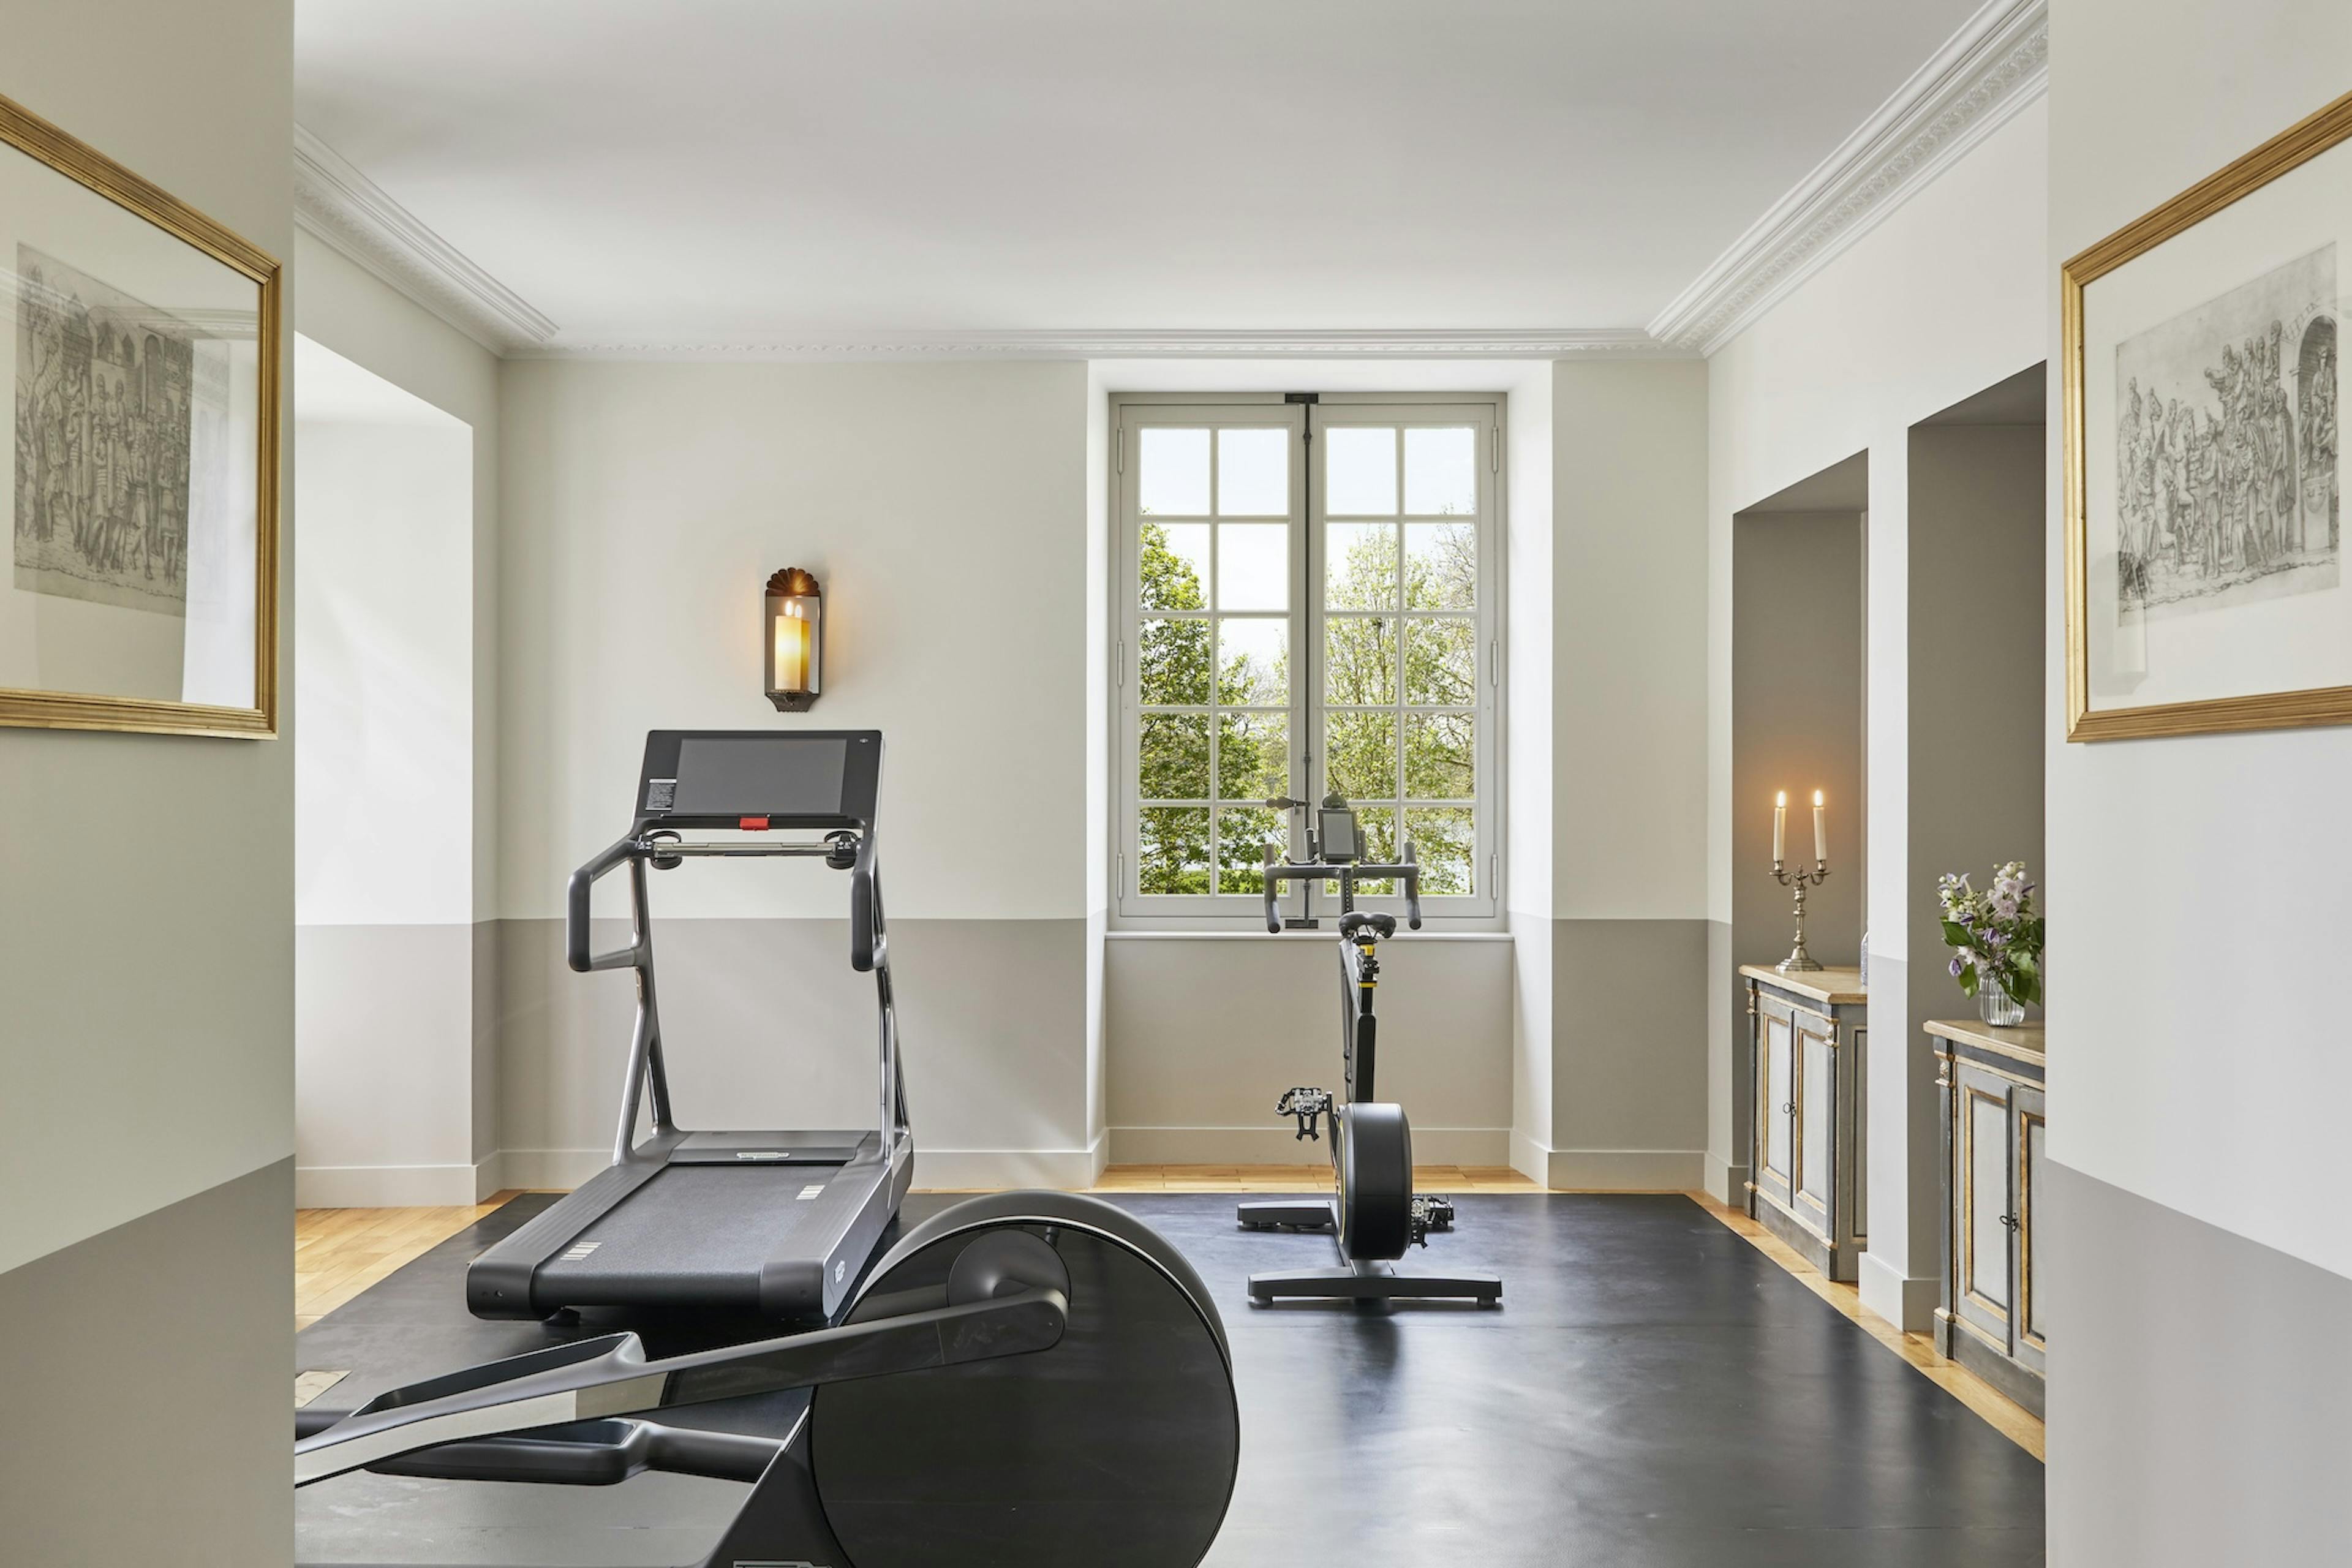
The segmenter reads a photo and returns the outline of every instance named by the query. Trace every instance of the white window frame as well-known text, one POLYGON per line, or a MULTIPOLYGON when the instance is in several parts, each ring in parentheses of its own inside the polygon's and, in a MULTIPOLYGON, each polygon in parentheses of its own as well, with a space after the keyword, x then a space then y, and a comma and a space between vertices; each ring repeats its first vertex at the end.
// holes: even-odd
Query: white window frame
MULTIPOLYGON (((1294 433, 1290 505, 1291 558, 1289 751, 1292 796, 1319 796, 1326 789, 1322 747, 1321 659, 1325 646, 1323 433, 1335 426, 1473 426, 1480 447, 1476 608, 1467 616, 1476 626, 1475 893, 1423 896, 1423 913, 1431 929, 1499 930, 1504 900, 1504 602, 1506 397, 1501 393, 1323 394, 1313 406, 1287 403, 1277 394, 1128 394, 1110 395, 1112 710, 1112 842, 1107 846, 1113 928, 1132 930, 1263 931, 1263 901, 1260 894, 1145 895, 1137 890, 1141 809, 1138 772, 1142 704, 1137 666, 1141 622, 1169 614, 1141 609, 1139 594, 1140 432, 1147 427, 1276 426, 1294 433)), ((1337 914, 1337 900, 1318 888, 1314 904, 1328 933, 1337 914)), ((1359 908, 1402 912, 1402 898, 1359 896, 1359 908)), ((1401 474, 1398 521, 1433 521, 1405 515, 1401 474)), ((1213 528, 1209 611, 1215 610, 1213 528)), ((1284 903, 1295 914, 1302 894, 1295 887, 1284 903)), ((1304 852, 1298 825, 1294 821, 1292 853, 1304 852)), ((1218 727, 1212 713, 1209 727, 1213 748, 1218 727)), ((1213 440, 1212 507, 1216 503, 1213 440)), ((1398 691, 1400 723, 1408 710, 1398 691)), ((1211 802, 1213 837, 1218 807, 1211 802)))

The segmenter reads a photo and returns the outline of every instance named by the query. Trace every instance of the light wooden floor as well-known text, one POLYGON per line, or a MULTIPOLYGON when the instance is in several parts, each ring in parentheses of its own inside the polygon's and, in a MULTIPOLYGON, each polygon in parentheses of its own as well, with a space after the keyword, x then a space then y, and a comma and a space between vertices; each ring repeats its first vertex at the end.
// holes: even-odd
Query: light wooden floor
MULTIPOLYGON (((455 1207, 299 1210, 296 1229, 296 1326, 301 1329, 514 1197, 519 1190, 499 1193, 482 1205, 455 1207)), ((2044 1456, 2044 1425, 1971 1373, 1937 1354, 1929 1334, 1904 1332, 1862 1306, 1854 1285, 1830 1282, 1784 1243, 1740 1212, 1703 1193, 1685 1195, 1908 1363, 2039 1459, 2044 1456)), ((1141 1165, 1111 1167, 1095 1190, 1106 1193, 1307 1192, 1329 1189, 1328 1165, 1141 1165)), ((1515 1171, 1496 1168, 1433 1166, 1415 1168, 1416 1189, 1437 1194, 1533 1193, 1544 1190, 1515 1171)))
POLYGON ((481 1205, 468 1206, 298 1210, 296 1217, 296 1327, 303 1328, 519 1194, 519 1189, 499 1193, 481 1205))

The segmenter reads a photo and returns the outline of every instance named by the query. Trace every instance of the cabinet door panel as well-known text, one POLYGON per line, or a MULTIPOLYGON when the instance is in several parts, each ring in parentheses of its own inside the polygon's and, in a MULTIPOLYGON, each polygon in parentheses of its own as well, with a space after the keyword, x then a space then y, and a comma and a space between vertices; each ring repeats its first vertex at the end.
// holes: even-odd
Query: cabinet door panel
POLYGON ((1960 1318, 1997 1347, 2007 1352, 2010 1306, 2010 1111, 2006 1087, 2000 1079, 1961 1068, 1958 1075, 1955 1237, 1958 1275, 1958 1308, 1960 1318))
POLYGON ((1796 1031, 1800 1063, 1795 1100, 1798 1203, 1801 1212, 1826 1233, 1829 1226, 1834 1172, 1832 1131, 1835 1099, 1833 1047, 1823 1025, 1800 1016, 1796 1031))
POLYGON ((1759 1087, 1759 1114, 1764 1125, 1764 1172, 1785 1202, 1790 1194, 1793 1165, 1790 1117, 1785 1107, 1792 1102, 1795 1091, 1793 1030, 1790 1020, 1767 1015, 1762 1019, 1764 1040, 1762 1081, 1759 1087))

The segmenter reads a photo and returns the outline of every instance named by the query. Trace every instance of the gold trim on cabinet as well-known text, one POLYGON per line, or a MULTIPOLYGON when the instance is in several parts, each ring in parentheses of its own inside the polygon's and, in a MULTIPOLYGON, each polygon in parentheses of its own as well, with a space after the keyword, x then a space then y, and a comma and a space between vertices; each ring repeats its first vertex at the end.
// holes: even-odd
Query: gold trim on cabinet
POLYGON ((2045 1087, 2046 1079, 2042 1078, 2023 1076, 1997 1063, 1990 1062, 1969 1057, 1941 1058, 1953 1062, 1955 1066, 1987 1074, 2021 1086, 2040 1089, 2045 1087))
POLYGON ((255 663, 254 706, 231 708, 106 695, 0 688, 0 725, 129 732, 178 733, 239 738, 275 738, 278 704, 280 424, 282 419, 282 268, 276 258, 219 223, 16 102, 0 94, 0 140, 142 218, 252 281, 259 290, 257 307, 255 663))
POLYGON ((2047 1338, 2032 1331, 2032 1216, 2034 1200, 2030 1183, 2031 1124, 2039 1123, 2046 1129, 2046 1116, 2020 1108, 2016 1109, 2017 1126, 2015 1182, 2018 1196, 2016 1206, 2017 1268, 2015 1293, 2018 1299, 2015 1328, 2020 1342, 2046 1352, 2047 1338))
POLYGON ((2352 722, 2352 685, 2090 711, 2088 692, 2085 450, 2083 293, 2088 284, 2202 222, 2281 175, 2352 137, 2352 93, 2348 93, 2065 262, 2061 276, 2067 732, 2069 742, 2335 724, 2352 722))

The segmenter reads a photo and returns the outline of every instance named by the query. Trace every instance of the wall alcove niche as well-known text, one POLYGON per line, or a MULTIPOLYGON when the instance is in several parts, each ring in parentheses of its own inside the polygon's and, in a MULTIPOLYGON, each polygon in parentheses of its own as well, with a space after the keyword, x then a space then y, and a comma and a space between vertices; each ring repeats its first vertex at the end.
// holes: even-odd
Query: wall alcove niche
POLYGON ((1908 440, 1910 593, 1906 897, 1912 952, 1909 1012, 1904 1038, 1916 1042, 1927 1019, 1970 1016, 1975 1006, 1944 973, 1936 879, 1944 871, 1968 872, 1980 889, 1999 862, 2021 859, 2038 879, 2043 865, 2043 697, 2046 432, 2044 368, 2038 363, 1911 426, 1908 440))
MULTIPOLYGON (((1812 791, 1822 791, 1828 810, 1830 877, 1808 893, 1808 947, 1819 963, 1843 967, 1857 963, 1864 927, 1865 816, 1865 532, 1870 460, 1865 451, 1841 461, 1734 515, 1732 839, 1734 962, 1771 964, 1789 954, 1792 937, 1791 892, 1770 878, 1772 799, 1782 789, 1790 795, 1787 857, 1810 868, 1813 852, 1812 791)), ((1743 1053, 1746 1030, 1743 1018, 1733 1031, 1743 1053)))
MULTIPOLYGON (((1825 801, 1827 878, 1807 894, 1806 946, 1813 960, 1832 973, 1791 977, 1851 989, 1864 936, 1866 830, 1866 520, 1870 461, 1866 451, 1843 458, 1733 516, 1732 955, 1735 965, 1770 965, 1790 955, 1794 942, 1793 890, 1772 879, 1774 799, 1785 791, 1789 804, 1785 860, 1791 873, 1815 868, 1814 792, 1825 801)), ((1779 993, 1768 1000, 1743 980, 1731 987, 1730 1072, 1735 1149, 1760 1192, 1754 1211, 1835 1279, 1852 1278, 1853 1247, 1827 1240, 1859 1234, 1862 1215, 1853 1069, 1858 1038, 1832 1054, 1846 1026, 1799 1025, 1788 1005, 1819 1009, 1826 1005, 1779 993), (1758 1050, 1773 1064, 1764 1074, 1768 1105, 1758 1107, 1758 1050), (1805 1147, 1804 1177, 1794 1176, 1798 1143, 1805 1147), (1751 1000, 1769 1002, 1760 1018, 1748 1016, 1751 1000)))

